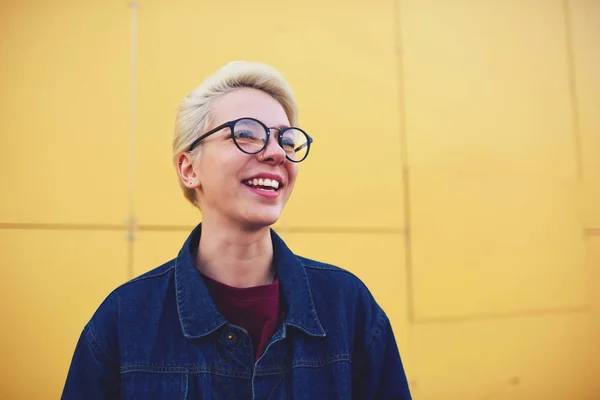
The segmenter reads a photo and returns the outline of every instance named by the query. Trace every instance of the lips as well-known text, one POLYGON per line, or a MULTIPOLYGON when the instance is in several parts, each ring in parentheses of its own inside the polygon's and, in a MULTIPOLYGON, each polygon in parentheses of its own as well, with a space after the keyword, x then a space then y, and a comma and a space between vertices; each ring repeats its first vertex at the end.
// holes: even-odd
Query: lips
POLYGON ((257 195, 271 199, 274 199, 280 196, 281 191, 280 189, 268 188, 255 187, 251 186, 246 183, 242 185, 248 189, 248 190, 257 195))
POLYGON ((261 173, 242 180, 242 184, 254 193, 261 196, 269 198, 277 198, 279 195, 284 185, 281 176, 275 174, 261 173))

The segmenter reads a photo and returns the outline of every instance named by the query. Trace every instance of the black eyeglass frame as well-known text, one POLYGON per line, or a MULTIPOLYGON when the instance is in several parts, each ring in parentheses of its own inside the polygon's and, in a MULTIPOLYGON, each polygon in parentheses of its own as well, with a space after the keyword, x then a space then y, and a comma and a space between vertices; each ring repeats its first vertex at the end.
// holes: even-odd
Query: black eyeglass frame
POLYGON ((300 128, 294 127, 289 127, 282 129, 275 127, 268 127, 260 120, 250 117, 244 117, 226 122, 210 130, 202 135, 191 144, 188 151, 192 151, 203 139, 225 128, 229 128, 231 132, 231 137, 239 150, 246 154, 257 154, 263 151, 266 147, 269 141, 271 133, 270 132, 272 128, 278 131, 278 135, 276 135, 279 146, 283 148, 282 137, 285 132, 292 129, 300 131, 306 136, 307 140, 306 142, 293 150, 296 152, 304 147, 308 147, 306 153, 301 160, 294 160, 289 157, 287 153, 285 154, 287 159, 292 162, 298 163, 306 159, 309 153, 313 138, 300 128), (251 120, 258 123, 265 129, 266 135, 266 139, 262 148, 255 152, 250 152, 243 150, 239 144, 238 144, 234 134, 234 128, 237 123, 243 120, 251 120))

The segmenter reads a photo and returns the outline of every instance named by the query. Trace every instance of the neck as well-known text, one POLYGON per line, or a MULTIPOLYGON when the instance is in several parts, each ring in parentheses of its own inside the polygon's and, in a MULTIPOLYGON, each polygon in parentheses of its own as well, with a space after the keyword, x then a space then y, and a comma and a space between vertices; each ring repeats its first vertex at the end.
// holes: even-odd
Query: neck
POLYGON ((197 269, 202 273, 212 279, 232 287, 245 288, 268 284, 272 282, 274 277, 273 256, 273 250, 269 227, 262 227, 250 230, 245 230, 231 224, 227 224, 205 215, 202 224, 202 230, 196 258, 197 269))

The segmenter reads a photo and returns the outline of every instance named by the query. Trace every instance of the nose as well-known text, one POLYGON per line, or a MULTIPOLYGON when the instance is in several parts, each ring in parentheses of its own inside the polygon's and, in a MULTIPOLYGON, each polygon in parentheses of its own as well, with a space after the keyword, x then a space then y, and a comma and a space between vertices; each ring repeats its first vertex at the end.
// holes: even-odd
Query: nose
POLYGON ((269 136, 269 140, 266 146, 260 154, 262 155, 258 158, 263 162, 267 162, 275 164, 280 164, 286 160, 286 156, 285 152, 278 142, 277 136, 280 132, 276 129, 272 129, 269 136))

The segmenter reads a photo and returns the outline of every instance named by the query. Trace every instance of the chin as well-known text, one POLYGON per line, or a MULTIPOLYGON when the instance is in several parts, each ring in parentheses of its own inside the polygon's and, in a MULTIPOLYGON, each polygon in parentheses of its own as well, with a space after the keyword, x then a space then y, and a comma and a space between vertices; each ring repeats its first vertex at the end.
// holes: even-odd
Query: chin
POLYGON ((280 213, 279 212, 275 213, 264 213, 247 216, 244 220, 244 223, 255 228, 269 227, 276 223, 280 217, 280 213))

